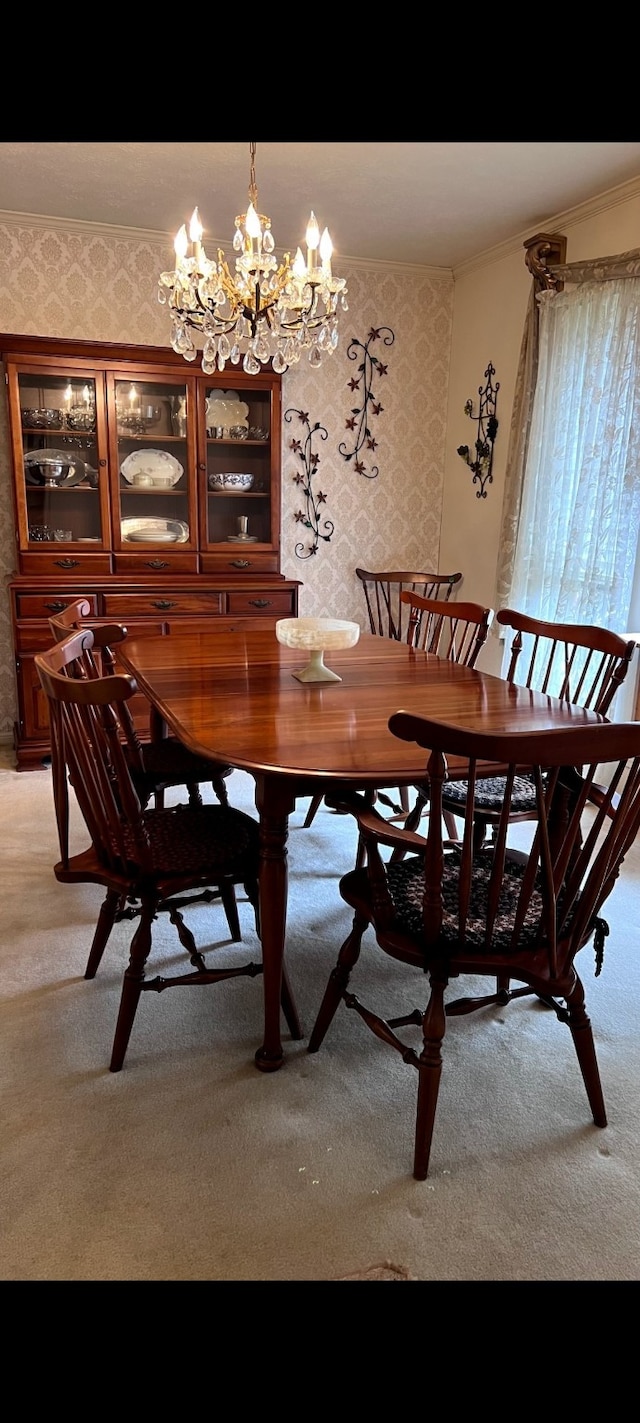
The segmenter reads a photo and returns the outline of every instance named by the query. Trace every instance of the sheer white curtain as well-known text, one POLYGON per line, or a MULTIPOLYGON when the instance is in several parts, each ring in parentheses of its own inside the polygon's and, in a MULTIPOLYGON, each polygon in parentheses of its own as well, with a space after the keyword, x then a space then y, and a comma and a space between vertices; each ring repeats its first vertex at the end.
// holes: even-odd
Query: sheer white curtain
POLYGON ((640 278, 585 283, 559 292, 546 291, 539 294, 539 359, 509 605, 550 621, 597 623, 623 633, 628 627, 640 526, 640 278))

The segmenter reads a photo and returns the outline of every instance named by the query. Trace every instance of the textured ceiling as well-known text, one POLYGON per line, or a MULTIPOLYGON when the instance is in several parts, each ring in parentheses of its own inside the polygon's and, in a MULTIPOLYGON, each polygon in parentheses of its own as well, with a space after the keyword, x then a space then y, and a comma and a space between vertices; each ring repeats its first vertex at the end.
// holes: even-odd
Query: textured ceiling
MULTIPOLYGON (((549 219, 640 175, 640 142, 477 142, 355 143, 257 143, 256 172, 260 210, 270 216, 277 248, 293 251, 303 241, 309 210, 313 208, 321 226, 329 226, 336 254, 336 272, 340 256, 452 268, 498 244, 545 227, 549 219)), ((249 143, 137 142, 0 142, 0 210, 141 229, 173 234, 198 205, 210 256, 219 242, 230 255, 235 215, 247 207, 249 143)))

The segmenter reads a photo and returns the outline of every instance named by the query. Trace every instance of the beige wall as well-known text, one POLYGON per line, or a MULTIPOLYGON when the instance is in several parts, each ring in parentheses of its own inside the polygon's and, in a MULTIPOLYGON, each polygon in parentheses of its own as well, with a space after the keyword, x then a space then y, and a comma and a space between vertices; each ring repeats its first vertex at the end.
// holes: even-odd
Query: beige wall
MULTIPOLYGON (((349 310, 342 319, 340 348, 317 373, 303 364, 283 377, 283 408, 303 409, 328 429, 313 487, 326 493, 325 513, 335 523, 335 535, 308 561, 298 559, 293 550, 301 530, 294 517, 302 502, 294 478, 298 465, 289 448, 293 426, 283 426, 282 567, 287 576, 301 578, 300 613, 349 617, 365 623, 354 567, 410 566, 462 570, 464 595, 493 605, 506 454, 514 383, 529 285, 522 244, 516 241, 453 273, 358 264, 338 267, 349 283, 349 310), (373 381, 385 409, 375 423, 379 477, 365 480, 338 453, 352 401, 348 386, 356 365, 346 358, 351 337, 366 343, 371 327, 390 326, 396 338, 390 347, 373 347, 388 363, 388 376, 373 381), (475 428, 464 414, 465 400, 476 397, 490 360, 500 383, 494 477, 485 499, 477 499, 470 472, 456 452, 458 444, 470 443, 475 428)), ((0 331, 154 345, 168 345, 167 315, 156 298, 157 274, 172 262, 171 243, 73 224, 28 224, 4 213, 0 222, 0 331)), ((552 219, 540 228, 568 234, 568 260, 628 250, 640 243, 640 185, 630 184, 558 222, 552 219)), ((15 566, 6 402, 0 398, 0 567, 5 585, 15 566)), ((0 602, 0 739, 10 739, 16 707, 7 591, 0 602)), ((482 665, 495 666, 496 650, 490 640, 482 665)))

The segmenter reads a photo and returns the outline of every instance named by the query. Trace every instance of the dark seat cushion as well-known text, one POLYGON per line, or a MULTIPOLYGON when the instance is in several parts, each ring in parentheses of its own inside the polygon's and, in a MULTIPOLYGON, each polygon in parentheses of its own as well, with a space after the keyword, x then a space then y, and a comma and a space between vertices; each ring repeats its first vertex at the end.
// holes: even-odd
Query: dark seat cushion
MULTIPOLYGON (((387 876, 399 928, 420 940, 424 934, 422 908, 425 884, 423 855, 415 855, 387 865, 387 876)), ((493 851, 480 851, 474 860, 465 941, 467 947, 480 949, 486 946, 487 902, 493 851)), ((499 952, 509 952, 516 908, 525 869, 521 863, 507 859, 501 895, 491 940, 492 947, 499 952)), ((445 853, 442 887, 444 913, 440 942, 460 948, 458 896, 461 851, 457 846, 445 853)), ((535 889, 529 903, 524 924, 517 937, 517 946, 520 951, 530 941, 533 946, 540 943, 539 925, 543 898, 535 889)))
MULTIPOLYGON (((504 800, 506 781, 503 776, 478 779, 475 786, 474 805, 477 812, 483 810, 499 813, 504 800)), ((525 775, 515 777, 511 808, 514 813, 536 812, 536 797, 535 784, 530 776, 525 775)), ((448 808, 458 807, 464 808, 468 791, 468 782, 451 780, 443 787, 443 803, 448 808)))
MULTIPOLYGON (((151 856, 153 873, 163 880, 175 876, 206 874, 213 881, 231 874, 238 878, 238 872, 257 877, 259 849, 259 829, 257 821, 238 809, 217 805, 197 807, 179 805, 168 809, 144 811, 142 821, 151 856)), ((129 839, 132 863, 138 862, 137 849, 125 829, 125 842, 129 839)))

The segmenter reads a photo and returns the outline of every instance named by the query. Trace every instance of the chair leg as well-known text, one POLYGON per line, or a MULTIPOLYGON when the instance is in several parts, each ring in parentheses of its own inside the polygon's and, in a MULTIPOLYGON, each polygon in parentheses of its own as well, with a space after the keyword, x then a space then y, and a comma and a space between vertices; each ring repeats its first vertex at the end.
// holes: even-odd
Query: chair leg
POLYGON ((459 842, 460 837, 456 817, 450 810, 443 810, 443 818, 447 833, 449 839, 455 842, 459 842))
POLYGON ((573 988, 567 998, 567 1020, 572 1036, 594 1123, 597 1127, 606 1127, 607 1118, 591 1023, 585 1009, 585 998, 583 985, 576 974, 576 980, 573 988))
POLYGON ((122 1068, 145 977, 145 965, 150 953, 152 935, 151 928, 157 906, 157 896, 147 896, 142 899, 139 924, 131 942, 129 964, 125 971, 122 991, 111 1056, 110 1071, 117 1072, 122 1068))
POLYGON ((220 776, 212 779, 212 788, 217 798, 221 805, 228 807, 229 803, 228 794, 224 777, 220 776))
POLYGON ((419 1079, 415 1134, 413 1175, 418 1180, 425 1180, 427 1176, 442 1068, 441 1047, 446 1027, 446 1017, 444 1007, 444 990, 448 979, 432 974, 430 1001, 423 1020, 423 1049, 418 1062, 419 1079))
POLYGON ((233 942, 240 942, 242 937, 238 914, 235 887, 232 882, 223 880, 220 886, 220 893, 231 937, 233 942))
POLYGON ((282 976, 281 1005, 291 1036, 295 1040, 301 1040, 304 1035, 286 968, 283 967, 282 976))
POLYGON ((93 979, 101 960, 118 912, 122 897, 118 891, 108 890, 100 910, 97 923, 84 975, 85 979, 93 979))
POLYGON ((340 949, 337 962, 329 978, 318 1014, 309 1040, 308 1053, 315 1053, 319 1048, 348 986, 351 972, 359 957, 363 935, 368 925, 368 919, 356 911, 351 932, 340 949))
POLYGON ((323 798, 320 794, 312 798, 307 814, 303 824, 303 828, 308 828, 312 823, 319 808, 323 798))
POLYGON ((203 803, 199 785, 197 782, 191 782, 187 784, 189 806, 195 807, 202 807, 203 803))

